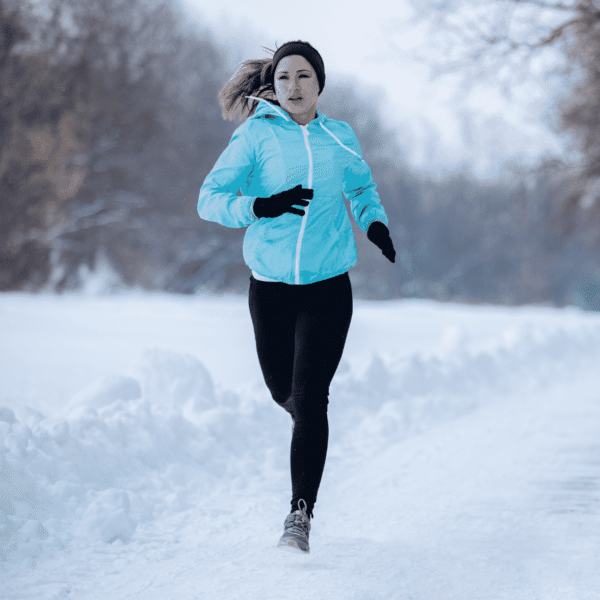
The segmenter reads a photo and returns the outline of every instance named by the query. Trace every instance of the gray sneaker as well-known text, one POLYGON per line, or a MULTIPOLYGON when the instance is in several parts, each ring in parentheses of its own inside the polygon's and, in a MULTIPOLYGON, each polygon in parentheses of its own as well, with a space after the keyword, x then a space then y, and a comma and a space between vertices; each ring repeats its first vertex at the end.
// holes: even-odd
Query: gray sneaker
POLYGON ((309 534, 311 526, 309 517, 306 511, 307 505, 303 498, 298 501, 299 509, 289 514, 286 518, 284 524, 284 533, 280 539, 277 546, 280 549, 285 551, 305 554, 309 554, 309 534))

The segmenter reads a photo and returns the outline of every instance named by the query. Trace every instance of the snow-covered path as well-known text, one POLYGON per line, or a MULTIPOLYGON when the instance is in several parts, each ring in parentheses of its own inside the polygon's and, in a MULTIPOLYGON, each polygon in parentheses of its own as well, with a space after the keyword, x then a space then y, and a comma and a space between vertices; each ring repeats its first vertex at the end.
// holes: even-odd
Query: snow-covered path
MULTIPOLYGON (((381 350, 362 370, 363 355, 347 352, 345 367, 334 378, 330 397, 330 450, 311 531, 311 553, 307 558, 278 552, 275 548, 290 499, 287 454, 291 432, 289 418, 274 406, 257 380, 231 387, 207 388, 206 370, 199 369, 184 353, 147 353, 138 369, 109 384, 92 386, 60 416, 45 419, 12 406, 16 415, 3 431, 7 451, 0 458, 14 470, 22 469, 26 479, 4 478, 17 509, 9 517, 22 516, 15 538, 20 544, 8 561, 1 563, 2 600, 51 598, 103 599, 310 598, 310 599, 600 599, 600 318, 571 311, 471 308, 402 303, 355 308, 354 324, 362 336, 377 329, 388 310, 386 338, 381 350), (94 471, 90 457, 107 461, 102 477, 83 474, 82 464, 94 471), (47 533, 37 538, 16 535, 40 522, 47 533), (27 497, 16 499, 19 485, 44 502, 32 502, 27 516, 27 497), (134 375, 141 384, 141 396, 126 395, 134 375), (405 341, 403 352, 394 351, 390 337, 405 341), (162 399, 172 396, 169 408, 156 404, 157 393, 162 399), (188 382, 185 394, 170 381, 188 382), (59 499, 69 498, 70 513, 59 499)), ((3 319, 15 314, 12 297, 0 304, 3 319)), ((76 314, 85 315, 85 300, 76 314)))

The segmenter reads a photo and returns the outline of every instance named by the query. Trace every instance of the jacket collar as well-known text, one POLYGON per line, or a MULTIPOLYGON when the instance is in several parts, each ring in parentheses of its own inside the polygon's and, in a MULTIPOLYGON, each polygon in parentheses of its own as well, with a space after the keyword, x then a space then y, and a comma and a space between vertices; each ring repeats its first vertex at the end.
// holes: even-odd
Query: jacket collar
MULTIPOLYGON (((258 118, 270 115, 276 118, 282 119, 291 124, 296 125, 287 112, 282 108, 265 99, 254 96, 246 96, 246 98, 259 100, 259 104, 254 114, 249 118, 258 118)), ((323 113, 317 110, 317 117, 310 122, 307 126, 317 125, 321 122, 325 122, 327 118, 323 113)))

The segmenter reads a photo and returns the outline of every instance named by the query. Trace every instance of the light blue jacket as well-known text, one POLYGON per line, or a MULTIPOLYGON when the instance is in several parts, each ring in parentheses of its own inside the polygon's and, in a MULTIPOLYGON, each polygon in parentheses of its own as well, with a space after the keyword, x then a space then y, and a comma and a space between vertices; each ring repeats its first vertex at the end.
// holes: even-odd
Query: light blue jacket
POLYGON ((256 112, 235 130, 230 142, 203 183, 198 199, 198 213, 202 219, 216 222, 228 227, 248 227, 244 238, 243 251, 244 260, 257 278, 301 285, 316 282, 344 273, 357 262, 355 240, 342 193, 349 200, 353 217, 364 232, 374 220, 388 225, 387 217, 376 190, 369 167, 362 157, 359 143, 351 127, 345 122, 329 119, 321 113, 306 126, 297 125, 283 109, 261 98, 256 112), (301 207, 305 212, 304 216, 288 213, 275 218, 257 218, 252 209, 256 197, 268 197, 299 185, 315 190, 308 207, 301 207))

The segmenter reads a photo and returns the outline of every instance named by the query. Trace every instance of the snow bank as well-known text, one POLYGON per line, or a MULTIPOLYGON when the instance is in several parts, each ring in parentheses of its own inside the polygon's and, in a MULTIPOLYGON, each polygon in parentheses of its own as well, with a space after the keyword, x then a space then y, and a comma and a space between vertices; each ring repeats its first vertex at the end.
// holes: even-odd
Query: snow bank
POLYGON ((34 559, 44 551, 62 548, 76 537, 109 543, 130 541, 139 524, 189 507, 188 493, 200 486, 212 491, 221 481, 231 481, 255 472, 264 461, 265 448, 274 442, 282 445, 285 432, 273 435, 270 430, 281 430, 273 422, 274 415, 264 397, 247 397, 244 402, 232 391, 215 392, 210 374, 194 356, 152 349, 144 354, 135 376, 114 377, 94 383, 75 397, 63 419, 48 418, 36 410, 24 408, 16 412, 0 407, 0 559, 34 559))
POLYGON ((404 358, 374 355, 369 365, 355 378, 349 372, 342 378, 338 377, 332 382, 331 394, 339 399, 342 430, 353 432, 342 441, 342 448, 346 451, 350 445, 378 451, 401 438, 420 432, 441 421, 456 418, 486 402, 499 400, 515 393, 524 394, 577 376, 581 369, 594 373, 599 355, 600 327, 582 323, 580 328, 565 330, 521 325, 508 328, 499 336, 478 347, 472 343, 464 332, 455 327, 448 327, 437 350, 428 354, 414 354, 404 358))
MULTIPOLYGON (((0 407, 0 560, 34 563, 38 556, 67 548, 75 541, 91 544, 128 543, 147 534, 145 526, 167 515, 193 507, 190 494, 200 489, 208 495, 236 485, 241 489, 252 479, 288 469, 290 418, 273 404, 264 385, 237 390, 216 390, 210 372, 192 355, 161 350, 145 351, 134 372, 95 382, 75 396, 61 417, 49 417, 26 406, 16 411, 0 407)), ((370 363, 361 367, 344 359, 330 389, 330 417, 335 434, 330 440, 330 453, 338 454, 356 446, 365 451, 378 451, 443 420, 452 419, 516 389, 524 392, 552 384, 554 378, 575 376, 580 368, 588 369, 597 361, 600 328, 581 325, 579 330, 553 331, 516 326, 482 347, 475 348, 458 328, 448 328, 436 352, 405 357, 375 355, 370 363)))

